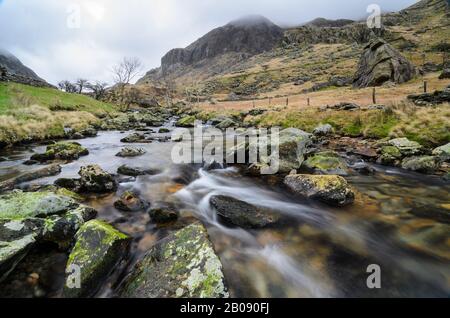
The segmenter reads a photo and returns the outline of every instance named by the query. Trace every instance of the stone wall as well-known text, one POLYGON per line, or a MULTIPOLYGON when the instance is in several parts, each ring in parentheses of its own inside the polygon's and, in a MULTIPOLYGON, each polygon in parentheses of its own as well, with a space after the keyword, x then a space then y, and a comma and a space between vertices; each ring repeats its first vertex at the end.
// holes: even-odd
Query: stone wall
POLYGON ((19 83, 32 86, 38 87, 57 88, 53 86, 44 81, 39 80, 19 75, 10 73, 6 70, 6 68, 2 66, 0 66, 0 82, 12 82, 19 83))

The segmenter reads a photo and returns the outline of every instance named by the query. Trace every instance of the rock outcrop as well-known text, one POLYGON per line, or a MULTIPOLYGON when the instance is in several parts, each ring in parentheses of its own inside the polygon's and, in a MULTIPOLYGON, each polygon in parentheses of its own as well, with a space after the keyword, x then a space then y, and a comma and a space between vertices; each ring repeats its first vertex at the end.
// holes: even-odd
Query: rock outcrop
POLYGON ((399 84, 409 81, 415 76, 416 72, 414 65, 410 62, 388 43, 382 39, 379 38, 372 41, 366 46, 359 62, 358 69, 355 75, 353 86, 358 88, 362 88, 372 86, 380 86, 388 81, 399 84))

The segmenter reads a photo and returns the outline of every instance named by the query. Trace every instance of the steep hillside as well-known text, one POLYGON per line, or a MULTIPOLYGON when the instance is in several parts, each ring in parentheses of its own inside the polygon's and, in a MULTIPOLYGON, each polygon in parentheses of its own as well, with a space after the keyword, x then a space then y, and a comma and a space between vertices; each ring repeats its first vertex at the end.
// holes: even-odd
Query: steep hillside
POLYGON ((50 86, 46 81, 41 78, 32 70, 23 64, 19 59, 9 52, 5 50, 0 48, 0 81, 10 81, 23 83, 38 86, 50 86))

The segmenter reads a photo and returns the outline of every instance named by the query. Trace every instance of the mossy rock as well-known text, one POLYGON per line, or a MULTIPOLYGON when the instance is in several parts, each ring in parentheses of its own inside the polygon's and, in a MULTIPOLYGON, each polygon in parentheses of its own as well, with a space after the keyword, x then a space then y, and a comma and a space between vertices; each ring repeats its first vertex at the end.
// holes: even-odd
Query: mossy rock
POLYGON ((400 152, 402 156, 411 156, 415 155, 420 154, 422 150, 422 146, 418 143, 414 141, 410 141, 409 139, 405 138, 398 138, 389 141, 389 145, 390 145, 397 148, 400 152))
POLYGON ((440 160, 445 161, 450 161, 450 143, 446 144, 433 150, 432 154, 435 156, 439 157, 440 160))
POLYGON ((284 179, 284 183, 290 190, 299 195, 306 198, 315 199, 319 200, 330 205, 342 207, 354 203, 355 195, 353 191, 349 186, 347 182, 343 177, 335 175, 289 175, 284 179))
POLYGON ((402 168, 408 170, 426 173, 432 173, 438 169, 439 165, 437 158, 433 156, 422 156, 418 157, 413 157, 405 158, 402 163, 402 168))
POLYGON ((338 154, 334 152, 329 151, 327 152, 322 152, 315 154, 307 159, 302 166, 310 172, 321 174, 348 175, 348 169, 347 165, 344 160, 340 158, 338 154))
POLYGON ((194 223, 168 236, 151 249, 141 262, 137 264, 129 276, 125 279, 125 283, 119 293, 120 297, 135 298, 225 298, 229 297, 220 260, 216 254, 210 241, 205 227, 199 223, 194 223))
POLYGON ((79 144, 74 142, 59 142, 48 146, 44 154, 36 154, 31 157, 31 159, 36 161, 43 162, 54 160, 76 160, 83 156, 89 155, 89 151, 83 147, 79 144))
POLYGON ((61 249, 65 249, 70 245, 75 234, 83 223, 95 217, 97 212, 93 209, 81 205, 71 198, 66 196, 47 191, 46 192, 26 193, 19 191, 15 191, 6 195, 0 197, 0 279, 5 278, 36 243, 49 242, 58 244, 61 249))
POLYGON ((379 159, 379 163, 386 164, 386 165, 393 164, 402 158, 402 155, 400 151, 397 147, 391 146, 383 146, 381 150, 381 155, 379 159))
POLYGON ((98 220, 94 220, 86 223, 82 226, 76 235, 76 243, 69 257, 67 264, 66 273, 69 273, 66 279, 63 295, 68 298, 80 298, 93 296, 99 289, 104 281, 122 259, 127 253, 129 249, 131 238, 117 230, 107 223, 98 220), (80 286, 76 286, 72 285, 70 273, 74 273, 74 269, 79 269, 80 277, 80 286))
POLYGON ((186 116, 177 121, 176 126, 177 127, 191 128, 195 126, 196 117, 194 116, 186 116))

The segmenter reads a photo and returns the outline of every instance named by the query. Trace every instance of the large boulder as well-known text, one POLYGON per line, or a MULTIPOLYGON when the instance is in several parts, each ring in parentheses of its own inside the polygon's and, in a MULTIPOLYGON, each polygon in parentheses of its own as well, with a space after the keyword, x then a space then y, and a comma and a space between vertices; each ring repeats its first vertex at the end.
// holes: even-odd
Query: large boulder
POLYGON ((205 227, 199 223, 194 223, 168 236, 151 249, 141 262, 137 264, 126 280, 118 296, 131 298, 229 298, 227 289, 220 259, 216 254, 210 241, 205 227))
POLYGON ((402 158, 402 154, 398 148, 394 146, 383 146, 381 150, 381 155, 378 160, 380 164, 390 165, 394 164, 394 165, 402 158))
POLYGON ((57 243, 63 249, 68 247, 77 231, 83 223, 95 217, 96 211, 88 207, 81 205, 71 198, 52 192, 29 192, 15 191, 0 197, 0 281, 8 275, 36 243, 47 242, 57 243))
POLYGON ((313 133, 315 136, 319 136, 319 137, 331 135, 334 133, 334 128, 329 124, 323 124, 318 126, 314 129, 313 133))
POLYGON ((374 39, 365 47, 361 58, 359 62, 358 69, 354 77, 353 86, 358 88, 362 88, 372 86, 380 86, 388 81, 399 84, 409 81, 415 76, 416 72, 414 65, 410 62, 388 43, 382 39, 374 39))
POLYGON ((341 159, 337 153, 330 151, 316 153, 310 157, 303 163, 302 167, 306 169, 310 172, 320 174, 325 174, 348 175, 348 168, 346 162, 342 159, 341 159))
POLYGON ((146 175, 155 175, 161 173, 161 171, 154 169, 144 169, 136 167, 132 167, 125 164, 125 165, 120 166, 117 171, 117 173, 121 174, 121 175, 134 177, 146 175))
POLYGON ((255 206, 243 201, 227 196, 214 196, 210 198, 210 203, 216 210, 219 216, 226 220, 227 222, 240 227, 249 229, 258 228, 262 228, 275 223, 281 218, 277 213, 266 208, 255 206))
POLYGON ((48 146, 45 153, 41 154, 36 154, 31 157, 31 160, 41 162, 45 162, 53 160, 78 160, 81 156, 85 156, 89 154, 88 150, 77 143, 73 142, 59 142, 48 146))
POLYGON ((354 202, 355 195, 353 191, 349 186, 347 182, 343 177, 334 175, 297 175, 293 174, 288 176, 284 180, 284 184, 293 192, 306 198, 316 199, 328 204, 339 207, 348 205, 354 202))
POLYGON ((117 184, 112 175, 103 170, 100 166, 96 165, 88 165, 90 166, 81 167, 79 174, 81 176, 80 181, 83 192, 96 193, 107 193, 114 192, 117 188, 117 184))
POLYGON ((77 298, 94 296, 103 282, 127 253, 131 242, 131 238, 117 230, 107 223, 98 220, 94 220, 86 223, 82 226, 76 235, 76 243, 70 254, 66 270, 68 274, 63 294, 68 298, 77 298), (77 273, 75 269, 79 270, 80 277, 79 278, 80 286, 73 285, 71 274, 77 273))

